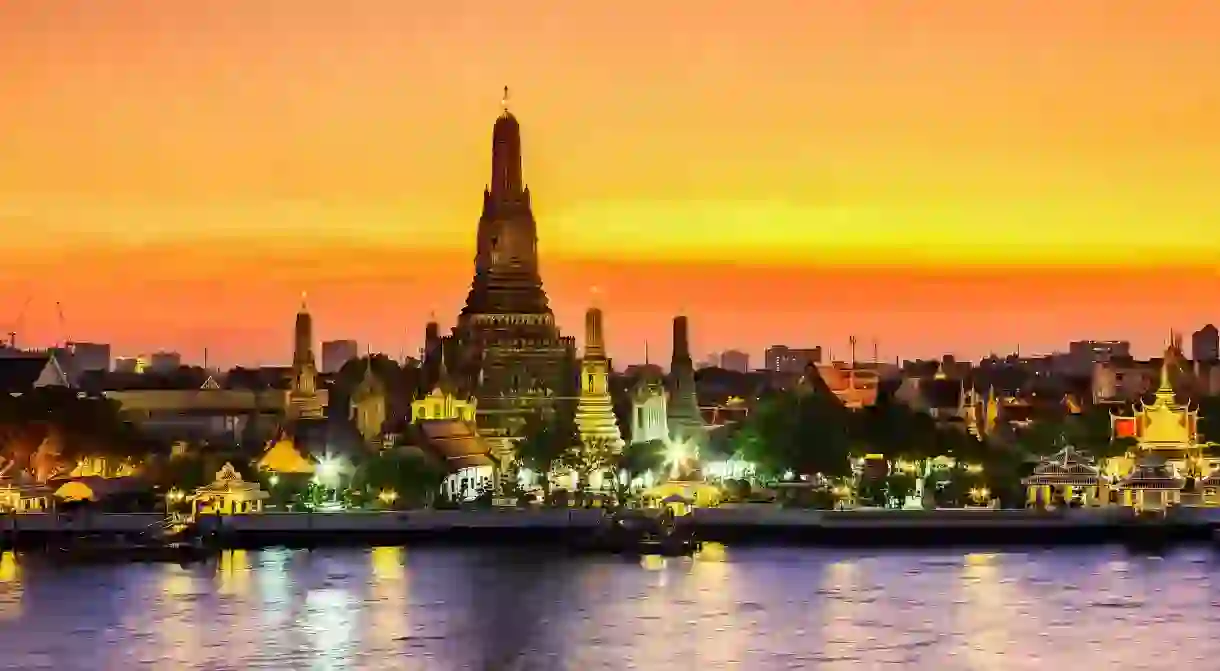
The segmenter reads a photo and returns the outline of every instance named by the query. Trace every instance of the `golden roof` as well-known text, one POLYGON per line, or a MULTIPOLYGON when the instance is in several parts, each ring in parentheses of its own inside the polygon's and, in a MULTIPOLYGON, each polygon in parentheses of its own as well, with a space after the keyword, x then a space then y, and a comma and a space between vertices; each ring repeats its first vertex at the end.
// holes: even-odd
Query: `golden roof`
POLYGON ((290 474, 314 474, 314 464, 297 450, 295 444, 289 436, 283 436, 269 445, 267 449, 257 462, 257 468, 277 473, 290 474))

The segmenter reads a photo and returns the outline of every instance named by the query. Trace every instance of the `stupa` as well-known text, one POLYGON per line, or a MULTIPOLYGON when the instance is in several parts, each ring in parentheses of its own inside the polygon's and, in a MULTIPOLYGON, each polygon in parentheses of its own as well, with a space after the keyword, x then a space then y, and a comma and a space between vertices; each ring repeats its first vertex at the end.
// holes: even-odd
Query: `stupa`
POLYGON ((586 313, 585 349, 581 365, 580 393, 575 418, 576 423, 582 443, 587 446, 599 441, 612 445, 615 451, 621 451, 624 444, 613 409, 613 405, 609 389, 609 364, 605 354, 602 311, 597 308, 590 308, 586 313))

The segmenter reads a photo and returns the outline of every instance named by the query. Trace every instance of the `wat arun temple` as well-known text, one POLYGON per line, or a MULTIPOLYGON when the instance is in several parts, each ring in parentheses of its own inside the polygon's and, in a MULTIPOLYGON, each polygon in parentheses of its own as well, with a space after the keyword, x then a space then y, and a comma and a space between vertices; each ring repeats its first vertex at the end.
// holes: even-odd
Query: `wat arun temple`
POLYGON ((540 276, 537 227, 531 208, 531 194, 523 179, 521 127, 506 105, 493 127, 491 179, 483 194, 482 214, 477 227, 473 280, 465 303, 450 334, 442 337, 431 324, 425 344, 425 370, 435 377, 437 371, 445 370, 456 386, 478 401, 479 429, 485 437, 505 443, 528 413, 547 408, 570 413, 573 409, 555 406, 575 402, 579 369, 575 337, 564 336, 557 326, 540 276))

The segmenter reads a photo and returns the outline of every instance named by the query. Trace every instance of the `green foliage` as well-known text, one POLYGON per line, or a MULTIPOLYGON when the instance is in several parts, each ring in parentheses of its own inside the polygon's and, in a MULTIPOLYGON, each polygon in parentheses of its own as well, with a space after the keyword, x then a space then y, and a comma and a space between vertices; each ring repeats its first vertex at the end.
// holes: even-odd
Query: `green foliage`
POLYGON ((915 494, 917 482, 917 478, 911 474, 903 472, 895 472, 887 476, 885 480, 885 489, 887 498, 890 502, 894 502, 899 506, 903 505, 907 498, 915 494))
POLYGON ((620 456, 612 443, 605 440, 591 440, 582 445, 576 445, 563 452, 558 460, 558 464, 563 468, 572 470, 578 474, 579 482, 578 490, 582 492, 587 488, 589 477, 592 473, 613 468, 620 456))
POLYGON ((402 453, 395 451, 386 451, 370 457, 359 468, 354 479, 353 488, 367 492, 370 497, 376 497, 381 491, 394 491, 397 495, 394 505, 398 507, 419 507, 431 501, 445 477, 445 471, 438 463, 422 454, 402 453))
POLYGON ((517 459, 522 465, 538 474, 544 491, 549 492, 549 474, 569 449, 578 444, 575 423, 564 413, 539 411, 528 416, 522 429, 522 436, 515 446, 517 459))
POLYGON ((658 440, 629 444, 625 446, 623 452, 619 458, 619 467, 626 470, 630 479, 640 477, 649 472, 656 472, 664 468, 666 456, 666 447, 664 441, 658 440))
POLYGON ((851 414, 833 395, 795 392, 780 395, 761 403, 759 408, 749 417, 737 435, 735 445, 745 459, 756 464, 762 474, 777 476, 789 470, 802 474, 822 473, 827 476, 841 476, 850 473, 849 453, 851 444, 850 428, 851 414))

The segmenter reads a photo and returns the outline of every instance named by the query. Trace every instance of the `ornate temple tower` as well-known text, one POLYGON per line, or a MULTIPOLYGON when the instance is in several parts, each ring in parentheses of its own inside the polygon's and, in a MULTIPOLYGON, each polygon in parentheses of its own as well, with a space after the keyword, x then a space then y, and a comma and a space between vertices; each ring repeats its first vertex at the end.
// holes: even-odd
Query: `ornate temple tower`
POLYGON ((689 349, 688 318, 684 316, 676 316, 673 321, 673 348, 670 367, 671 389, 667 410, 667 419, 669 431, 674 439, 687 441, 702 445, 706 437, 701 413, 698 408, 694 375, 694 368, 689 349))
POLYGON ((314 420, 323 418, 323 411, 317 388, 317 377, 318 373, 312 349, 312 320, 303 295, 300 309, 296 317, 294 332, 294 351, 292 367, 292 379, 288 397, 288 410, 289 418, 295 420, 314 420))
POLYGON ((609 390, 609 365, 605 354, 602 311, 591 307, 586 314, 586 329, 584 354, 581 365, 581 389, 575 417, 576 423, 582 442, 587 445, 594 441, 604 440, 612 444, 616 450, 621 450, 624 444, 617 423, 609 390))
POLYGON ((351 395, 351 418, 366 444, 372 445, 378 443, 383 434, 384 425, 387 418, 387 402, 385 385, 372 369, 372 356, 368 356, 366 363, 365 372, 360 384, 351 395))
POLYGON ((575 339, 561 336, 540 280, 537 231, 531 208, 530 191, 523 183, 520 125, 506 107, 493 127, 491 180, 483 195, 483 207, 476 238, 475 272, 469 294, 451 335, 443 339, 444 357, 459 387, 475 391, 481 415, 486 411, 486 421, 480 420, 481 427, 488 427, 494 417, 498 423, 541 402, 548 404, 556 397, 572 397, 575 393, 575 339))

